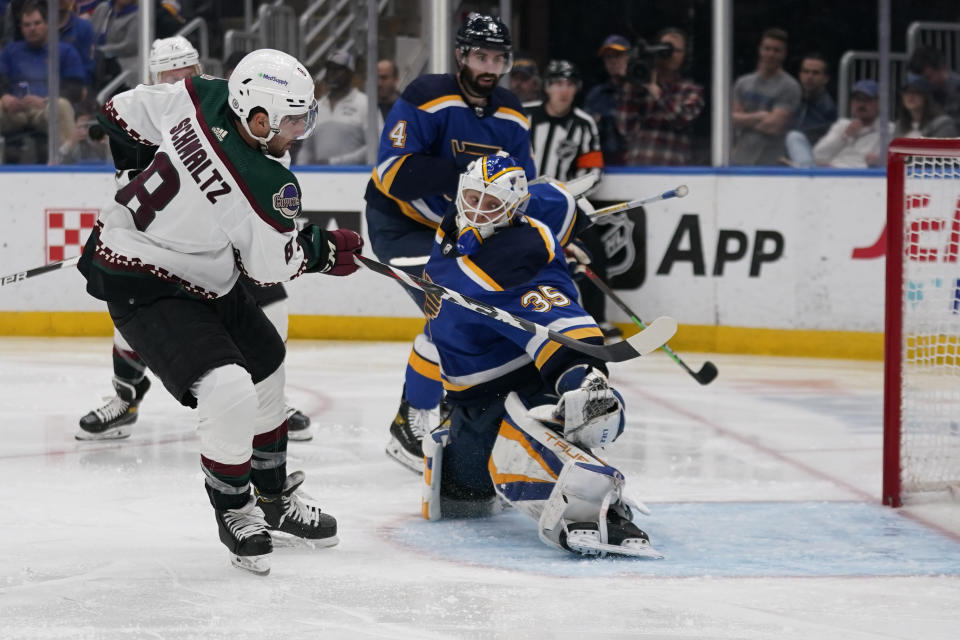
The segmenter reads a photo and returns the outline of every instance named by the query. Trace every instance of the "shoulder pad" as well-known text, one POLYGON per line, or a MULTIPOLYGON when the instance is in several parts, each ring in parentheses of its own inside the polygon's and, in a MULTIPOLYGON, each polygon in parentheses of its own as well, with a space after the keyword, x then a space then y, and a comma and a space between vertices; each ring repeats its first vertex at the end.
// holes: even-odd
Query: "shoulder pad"
POLYGON ((410 83, 401 95, 402 99, 418 107, 444 95, 460 95, 459 87, 454 76, 450 74, 426 74, 418 77, 410 83))

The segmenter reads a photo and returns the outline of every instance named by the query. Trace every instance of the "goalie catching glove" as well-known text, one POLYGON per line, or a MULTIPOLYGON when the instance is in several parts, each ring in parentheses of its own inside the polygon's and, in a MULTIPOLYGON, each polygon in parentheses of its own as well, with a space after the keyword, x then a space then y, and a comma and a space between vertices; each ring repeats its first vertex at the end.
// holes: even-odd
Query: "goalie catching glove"
POLYGON ((610 387, 606 375, 601 371, 587 365, 578 365, 567 370, 559 377, 556 386, 560 399, 556 406, 544 406, 532 408, 528 414, 537 419, 562 424, 564 439, 589 449, 605 447, 614 441, 623 431, 625 423, 624 402, 620 393, 610 387))

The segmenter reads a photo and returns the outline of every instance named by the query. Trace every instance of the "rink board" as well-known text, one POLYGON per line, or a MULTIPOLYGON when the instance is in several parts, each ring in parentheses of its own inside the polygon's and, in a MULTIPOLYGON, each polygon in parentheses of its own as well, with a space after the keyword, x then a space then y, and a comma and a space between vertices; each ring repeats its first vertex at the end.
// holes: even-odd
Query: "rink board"
POLYGON ((649 576, 654 577, 839 577, 960 575, 960 538, 949 537, 880 505, 852 502, 690 502, 651 504, 652 516, 639 516, 635 522, 649 534, 653 545, 666 556, 661 560, 619 558, 587 559, 553 549, 539 541, 534 520, 514 510, 486 519, 430 522, 414 518, 383 529, 382 534, 395 543, 453 563, 563 577, 649 576))

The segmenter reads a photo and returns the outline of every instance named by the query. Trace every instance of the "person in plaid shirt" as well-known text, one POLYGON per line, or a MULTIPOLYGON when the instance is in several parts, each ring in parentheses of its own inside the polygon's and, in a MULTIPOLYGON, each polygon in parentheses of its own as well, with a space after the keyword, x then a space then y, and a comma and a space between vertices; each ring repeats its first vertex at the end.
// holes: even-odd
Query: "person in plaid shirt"
POLYGON ((621 87, 616 114, 617 125, 626 140, 624 163, 628 165, 686 165, 692 162, 691 128, 693 123, 702 113, 705 105, 703 86, 680 76, 685 62, 687 36, 682 30, 670 27, 659 32, 656 43, 672 45, 672 52, 656 55, 648 82, 627 81, 621 87))

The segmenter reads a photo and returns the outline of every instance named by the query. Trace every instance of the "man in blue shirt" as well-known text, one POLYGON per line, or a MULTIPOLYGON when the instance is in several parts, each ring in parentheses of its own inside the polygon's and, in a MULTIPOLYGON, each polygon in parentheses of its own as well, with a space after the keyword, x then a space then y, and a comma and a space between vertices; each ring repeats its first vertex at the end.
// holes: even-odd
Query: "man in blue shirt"
MULTIPOLYGON (((34 0, 25 3, 20 25, 25 40, 8 43, 0 53, 0 131, 3 135, 24 131, 46 132, 48 126, 46 100, 48 93, 47 70, 47 41, 48 25, 45 13, 45 6, 34 0)), ((60 97, 58 101, 58 123, 61 139, 66 140, 73 131, 75 118, 72 103, 81 100, 85 91, 85 71, 79 55, 71 45, 59 43, 60 76, 60 97)))
POLYGON ((86 73, 86 80, 88 84, 92 81, 94 68, 94 32, 91 23, 87 20, 80 18, 75 11, 75 0, 60 0, 59 11, 59 22, 60 42, 73 46, 81 57, 86 73))

